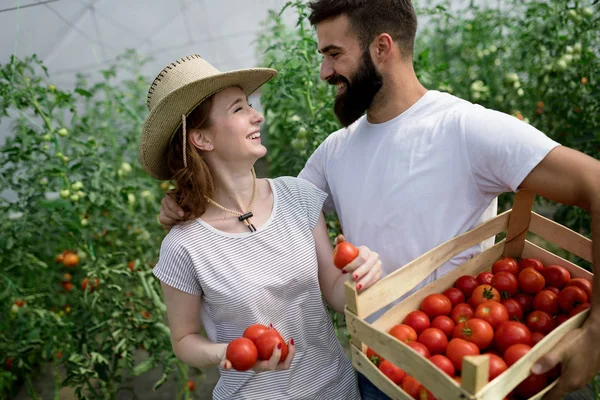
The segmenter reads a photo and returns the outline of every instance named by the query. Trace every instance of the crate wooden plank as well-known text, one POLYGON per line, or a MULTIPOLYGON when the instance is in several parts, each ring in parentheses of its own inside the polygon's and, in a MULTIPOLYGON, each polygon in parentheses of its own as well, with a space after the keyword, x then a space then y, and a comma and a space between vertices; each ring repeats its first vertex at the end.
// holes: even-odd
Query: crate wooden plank
POLYGON ((350 347, 353 365, 356 369, 366 377, 376 386, 392 399, 395 400, 412 400, 412 397, 410 396, 388 378, 366 357, 366 355, 355 346, 351 345, 350 347))
MULTIPOLYGON (((396 300, 419 284, 441 265, 459 253, 497 234, 506 230, 510 214, 509 210, 480 225, 472 230, 434 248, 378 282, 357 295, 357 315, 367 316, 396 300)), ((350 283, 345 284, 352 287, 350 283)))
POLYGON ((540 247, 529 241, 526 242, 523 254, 523 258, 538 258, 545 266, 554 264, 555 265, 560 265, 569 270, 572 278, 584 278, 593 281, 593 275, 588 271, 540 247))
POLYGON ((390 335, 376 329, 366 322, 346 309, 346 317, 347 329, 351 335, 357 337, 363 342, 384 358, 405 371, 411 375, 420 382, 437 397, 450 400, 457 400, 471 397, 468 393, 458 386, 454 380, 434 365, 411 348, 390 335))
POLYGON ((522 357, 506 371, 499 376, 483 388, 476 396, 478 400, 495 400, 503 398, 521 382, 530 375, 530 371, 535 362, 545 354, 555 347, 565 334, 574 329, 581 326, 589 314, 589 309, 580 313, 569 319, 547 335, 530 350, 526 355, 522 357))
POLYGON ((513 206, 508 225, 506 240, 506 245, 504 251, 504 256, 513 257, 518 257, 521 255, 528 230, 531 217, 531 212, 535 197, 534 193, 524 190, 515 194, 513 206))
POLYGON ((475 394, 479 392, 488 382, 489 374, 489 356, 481 355, 477 356, 467 356, 463 358, 461 374, 461 384, 464 389, 470 393, 475 394))
POLYGON ((374 322, 373 326, 382 331, 388 332, 395 324, 400 323, 409 312, 419 309, 421 301, 428 295, 434 293, 441 293, 445 290, 453 285, 454 281, 463 275, 471 275, 475 276, 480 272, 491 269, 491 265, 503 254, 504 239, 490 248, 472 258, 455 269, 431 283, 425 286, 402 301, 389 310, 374 322))
POLYGON ((589 262, 593 262, 592 249, 592 241, 586 237, 575 232, 566 227, 536 213, 533 212, 529 229, 531 232, 571 253, 576 255, 589 262))

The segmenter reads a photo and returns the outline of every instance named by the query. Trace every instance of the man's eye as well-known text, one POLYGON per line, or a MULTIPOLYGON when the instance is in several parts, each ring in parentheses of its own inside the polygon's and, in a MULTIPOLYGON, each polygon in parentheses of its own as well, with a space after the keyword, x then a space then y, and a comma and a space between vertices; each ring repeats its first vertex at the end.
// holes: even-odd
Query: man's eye
POLYGON ((330 53, 330 57, 335 58, 340 55, 338 54, 340 53, 330 53))

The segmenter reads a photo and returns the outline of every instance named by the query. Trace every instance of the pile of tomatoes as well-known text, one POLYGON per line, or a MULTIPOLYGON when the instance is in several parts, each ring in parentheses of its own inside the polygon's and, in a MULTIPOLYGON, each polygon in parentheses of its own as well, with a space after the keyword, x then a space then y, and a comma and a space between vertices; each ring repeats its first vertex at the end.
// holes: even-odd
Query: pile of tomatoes
POLYGON ((285 341, 281 335, 273 326, 267 327, 261 324, 253 324, 245 330, 242 337, 232 340, 229 344, 226 351, 226 358, 231 362, 232 368, 238 371, 246 371, 253 367, 258 360, 270 360, 276 345, 281 349, 280 362, 284 362, 288 354, 288 347, 285 341))
MULTIPOLYGON (((389 334, 402 341, 460 383, 463 356, 485 354, 489 355, 489 380, 491 381, 507 369, 526 353, 547 334, 571 317, 589 307, 592 294, 592 282, 583 278, 572 278, 568 270, 558 265, 544 266, 541 261, 533 258, 517 260, 509 257, 503 257, 494 263, 491 271, 485 271, 475 277, 467 275, 459 277, 452 287, 439 294, 430 294, 420 303, 420 309, 409 313, 401 323, 391 327, 389 334)), ((433 395, 414 378, 368 349, 367 355, 385 375, 415 399, 434 399, 433 395)), ((539 392, 561 373, 559 367, 543 375, 532 374, 516 387, 509 397, 528 398, 539 392)))

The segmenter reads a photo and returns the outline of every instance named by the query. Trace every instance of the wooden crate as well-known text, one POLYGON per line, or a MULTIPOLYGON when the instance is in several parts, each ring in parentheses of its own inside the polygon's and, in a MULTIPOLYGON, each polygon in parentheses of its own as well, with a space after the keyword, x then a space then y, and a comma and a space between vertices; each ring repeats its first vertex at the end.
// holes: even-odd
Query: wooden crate
MULTIPOLYGON (((440 293, 453 286, 456 279, 464 274, 474 276, 483 271, 490 270, 493 263, 502 256, 518 258, 538 258, 544 265, 558 264, 569 270, 573 278, 580 277, 593 280, 592 274, 572 263, 526 240, 527 233, 531 232, 552 243, 590 262, 592 258, 592 242, 585 237, 532 211, 534 196, 532 192, 522 191, 516 194, 512 209, 447 242, 440 245, 409 263, 359 294, 351 282, 346 283, 346 322, 351 338, 350 342, 353 365, 373 383, 393 399, 412 399, 401 388, 386 377, 365 355, 367 346, 414 377, 439 399, 450 400, 468 399, 475 400, 501 400, 530 374, 530 370, 536 360, 555 346, 566 333, 582 325, 589 314, 589 309, 569 319, 543 338, 530 352, 492 382, 488 382, 488 358, 484 356, 465 357, 463 362, 462 381, 461 385, 406 345, 387 333, 395 324, 400 323, 409 312, 419 309, 421 301, 429 294, 440 293), (393 307, 371 324, 365 321, 366 317, 395 301, 407 293, 444 263, 463 251, 493 236, 506 231, 506 238, 447 274, 414 293, 393 307)), ((555 382, 531 399, 538 399, 554 385, 555 382)))

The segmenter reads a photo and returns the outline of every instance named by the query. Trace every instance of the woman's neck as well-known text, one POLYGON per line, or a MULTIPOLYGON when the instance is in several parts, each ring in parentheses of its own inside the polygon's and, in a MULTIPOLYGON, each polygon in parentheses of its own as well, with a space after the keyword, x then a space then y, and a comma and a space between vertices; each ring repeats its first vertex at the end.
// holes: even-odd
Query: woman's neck
POLYGON ((257 197, 258 193, 254 193, 255 189, 254 180, 251 168, 244 170, 231 171, 221 168, 213 172, 215 186, 214 201, 224 207, 237 212, 245 213, 248 209, 253 199, 253 195, 257 197))

